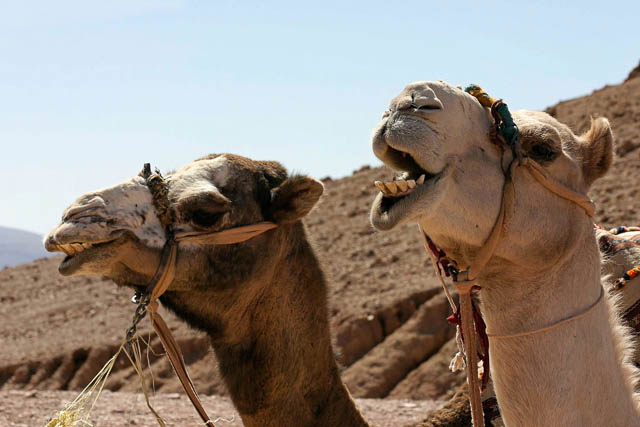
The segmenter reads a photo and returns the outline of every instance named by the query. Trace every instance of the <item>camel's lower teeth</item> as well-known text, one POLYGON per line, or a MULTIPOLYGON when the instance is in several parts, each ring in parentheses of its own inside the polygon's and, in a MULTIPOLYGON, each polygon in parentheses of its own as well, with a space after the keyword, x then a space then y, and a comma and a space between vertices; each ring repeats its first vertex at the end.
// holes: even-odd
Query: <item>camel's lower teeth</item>
POLYGON ((410 193, 419 185, 424 184, 425 180, 425 173, 416 180, 400 180, 388 182, 376 181, 374 183, 379 190, 386 196, 395 197, 399 197, 404 196, 410 193))

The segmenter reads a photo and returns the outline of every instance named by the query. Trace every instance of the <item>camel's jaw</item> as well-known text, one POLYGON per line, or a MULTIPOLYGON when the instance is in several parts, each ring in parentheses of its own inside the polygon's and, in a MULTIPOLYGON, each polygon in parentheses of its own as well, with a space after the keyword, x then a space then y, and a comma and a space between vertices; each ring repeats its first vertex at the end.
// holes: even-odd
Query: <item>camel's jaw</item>
POLYGON ((380 230, 389 230, 402 223, 417 220, 435 208, 443 195, 446 179, 450 168, 437 157, 438 150, 428 149, 426 154, 419 152, 420 147, 425 147, 423 140, 435 139, 436 133, 421 118, 393 115, 382 120, 373 137, 373 146, 375 155, 388 166, 400 173, 393 181, 374 183, 380 192, 373 202, 370 218, 373 226, 380 230), (422 140, 416 141, 418 134, 422 140))

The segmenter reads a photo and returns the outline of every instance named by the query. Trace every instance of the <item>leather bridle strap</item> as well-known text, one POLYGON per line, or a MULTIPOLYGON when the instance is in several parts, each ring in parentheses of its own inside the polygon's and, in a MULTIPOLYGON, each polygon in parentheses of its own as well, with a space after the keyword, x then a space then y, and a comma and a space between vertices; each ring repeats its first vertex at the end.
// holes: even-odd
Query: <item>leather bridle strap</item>
POLYGON ((163 294, 172 282, 175 276, 175 266, 177 258, 178 246, 177 242, 173 240, 167 240, 163 248, 160 261, 155 274, 147 288, 145 294, 150 296, 150 301, 153 302, 163 294))
POLYGON ((268 221, 264 221, 253 224, 231 228, 218 232, 180 232, 175 234, 175 240, 179 242, 184 241, 201 244, 210 245, 222 245, 238 243, 248 240, 267 231, 277 227, 277 224, 268 221))
POLYGON ((205 424, 215 425, 206 412, 198 395, 195 387, 187 371, 181 351, 172 334, 161 315, 157 311, 158 305, 157 301, 153 301, 147 308, 149 312, 153 327, 160 339, 163 347, 175 372, 192 404, 205 424))
POLYGON ((529 158, 523 158, 522 165, 527 167, 527 169, 534 178, 547 189, 560 197, 575 203, 582 208, 589 217, 593 217, 595 210, 595 206, 592 200, 586 196, 576 192, 548 177, 543 168, 536 162, 529 158))
POLYGON ((178 246, 180 242, 187 242, 208 245, 226 245, 244 242, 278 226, 274 223, 267 221, 231 228, 216 232, 195 231, 185 232, 174 232, 166 183, 158 171, 151 175, 149 163, 144 168, 140 175, 144 178, 151 193, 156 211, 164 227, 167 240, 162 251, 160 262, 150 283, 147 287, 139 303, 145 306, 150 315, 153 328, 159 337, 171 364, 186 393, 205 425, 215 425, 206 412, 201 402, 195 387, 187 371, 181 351, 166 323, 158 311, 158 298, 164 294, 174 279, 178 254, 178 246))

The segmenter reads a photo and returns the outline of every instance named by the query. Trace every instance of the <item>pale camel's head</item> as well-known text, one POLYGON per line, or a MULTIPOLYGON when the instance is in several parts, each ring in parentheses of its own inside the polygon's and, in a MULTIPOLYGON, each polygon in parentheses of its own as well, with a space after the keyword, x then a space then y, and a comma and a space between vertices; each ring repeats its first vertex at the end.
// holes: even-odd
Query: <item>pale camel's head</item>
POLYGON ((632 268, 640 265, 640 231, 630 231, 618 234, 614 234, 609 231, 602 229, 596 229, 596 236, 602 257, 602 263, 601 265, 602 275, 606 277, 608 282, 612 282, 621 277, 625 273, 632 268))
MULTIPOLYGON (((267 220, 282 226, 296 222, 311 210, 323 192, 323 185, 314 179, 303 176, 289 177, 285 169, 278 162, 256 161, 230 154, 206 156, 166 175, 175 231, 216 231, 267 220)), ((156 213, 150 191, 142 177, 136 176, 117 185, 82 195, 64 211, 61 224, 52 230, 45 239, 46 250, 67 253, 58 269, 63 275, 96 274, 107 276, 120 284, 136 287, 146 286, 155 272, 166 240, 164 229, 156 213)), ((229 289, 254 274, 259 266, 268 264, 271 257, 277 255, 280 246, 279 233, 268 232, 246 242, 230 245, 214 246, 180 243, 175 280, 169 289, 187 289, 214 284, 221 289, 229 289)))
MULTIPOLYGON (((389 230, 405 222, 418 222, 441 248, 457 260, 468 263, 477 249, 482 246, 493 227, 500 207, 505 176, 503 169, 507 167, 512 154, 507 153, 504 159, 490 136, 493 121, 488 111, 475 98, 456 87, 440 81, 411 83, 393 100, 373 133, 373 150, 377 157, 399 173, 395 184, 377 184, 381 189, 372 206, 371 223, 379 230, 389 230)), ((584 195, 593 181, 606 172, 612 160, 612 134, 607 119, 596 119, 587 133, 578 137, 567 127, 545 113, 530 111, 517 111, 513 115, 520 131, 520 140, 525 154, 542 165, 551 178, 584 195)), ((589 220, 580 207, 551 193, 525 172, 519 169, 515 178, 516 204, 510 220, 510 230, 516 230, 498 249, 496 253, 519 265, 524 258, 535 261, 537 253, 545 258, 550 251, 565 250, 571 232, 579 225, 588 224, 589 220)))

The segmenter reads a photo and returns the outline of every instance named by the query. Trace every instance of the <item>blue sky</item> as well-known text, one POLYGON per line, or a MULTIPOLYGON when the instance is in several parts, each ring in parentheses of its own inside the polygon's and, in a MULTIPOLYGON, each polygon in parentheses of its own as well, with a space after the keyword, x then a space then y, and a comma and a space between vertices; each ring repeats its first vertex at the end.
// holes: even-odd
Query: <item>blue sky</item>
POLYGON ((583 95, 607 84, 620 83, 640 59, 640 2, 571 1, 567 2, 462 2, 404 1, 320 2, 146 1, 58 1, 0 2, 0 132, 2 167, 0 171, 0 224, 45 233, 59 220, 62 210, 81 193, 116 183, 137 173, 146 161, 167 171, 211 152, 233 152, 253 158, 280 160, 287 168, 317 177, 346 175, 365 164, 378 164, 371 152, 369 136, 391 98, 411 81, 443 79, 455 84, 477 83, 515 108, 542 109, 558 101, 583 95))

